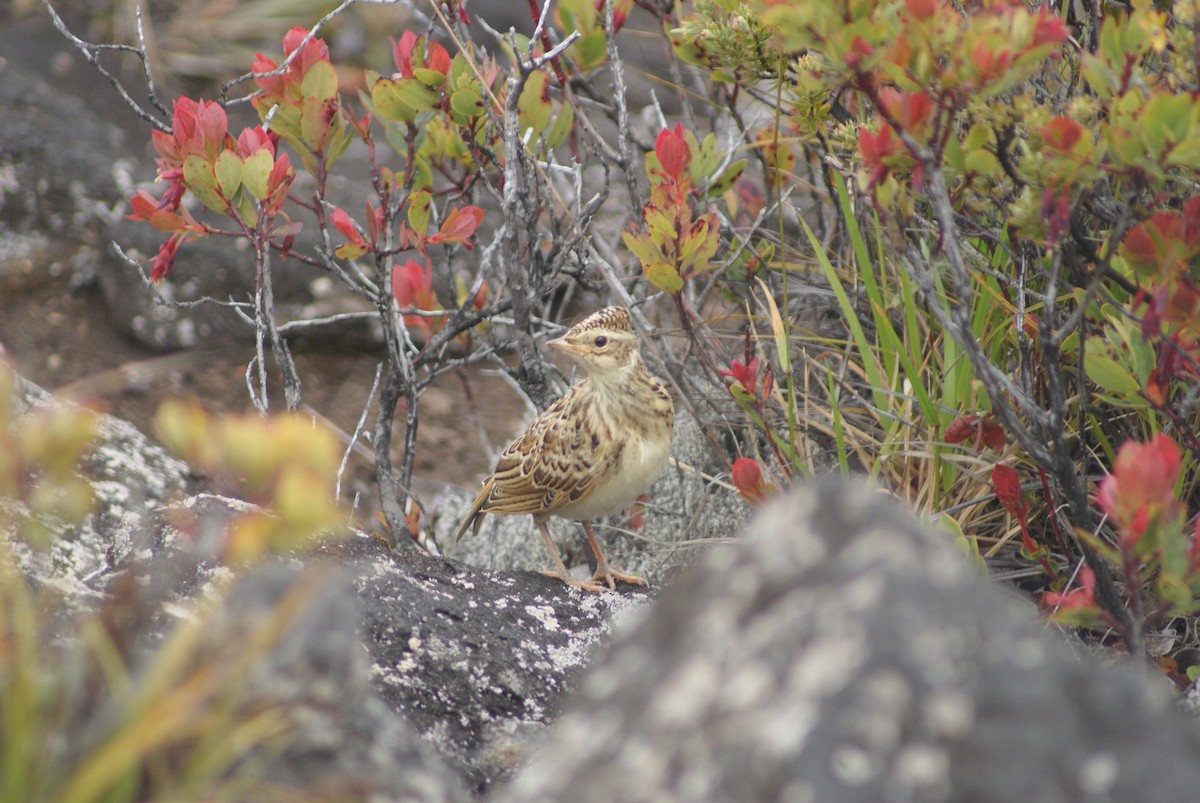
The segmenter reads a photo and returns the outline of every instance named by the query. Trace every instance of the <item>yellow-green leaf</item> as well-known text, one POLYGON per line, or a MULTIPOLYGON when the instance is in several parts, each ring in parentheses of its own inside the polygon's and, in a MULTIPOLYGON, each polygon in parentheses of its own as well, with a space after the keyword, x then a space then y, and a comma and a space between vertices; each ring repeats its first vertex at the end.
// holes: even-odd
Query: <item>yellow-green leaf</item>
POLYGON ((413 70, 414 77, 427 87, 440 87, 446 83, 446 75, 436 70, 422 67, 414 67, 413 70))
POLYGON ((364 247, 355 243, 349 242, 340 246, 335 250, 335 254, 338 258, 351 260, 357 258, 367 252, 364 247))
POLYGON ((228 199, 232 199, 241 185, 243 168, 241 160, 236 153, 227 150, 220 153, 215 164, 215 173, 217 182, 223 196, 228 199))
POLYGON ((205 206, 214 211, 221 213, 226 212, 226 205, 218 193, 216 180, 212 167, 205 158, 197 154, 191 154, 184 160, 184 180, 187 187, 205 206))
POLYGON ((468 86, 455 90, 451 96, 450 103, 453 112, 461 117, 464 121, 480 115, 484 110, 484 103, 478 91, 473 87, 468 86))
POLYGON ((319 153, 325 150, 329 142, 331 132, 332 114, 332 106, 324 101, 305 99, 301 106, 301 128, 302 140, 307 148, 314 153, 319 153))
POLYGON ((548 131, 545 135, 546 143, 551 147, 555 147, 562 143, 573 128, 574 118, 574 108, 569 104, 561 104, 548 131))
POLYGON ((523 128, 532 128, 540 135, 549 125, 552 112, 552 105, 546 94, 549 77, 545 72, 539 70, 530 74, 518 103, 518 110, 523 119, 523 128))
POLYGON ((644 266, 644 272, 650 282, 660 289, 671 294, 679 293, 683 286, 683 279, 671 264, 663 262, 657 262, 644 266))
POLYGON ((1125 396, 1136 396, 1140 389, 1140 385, 1135 377, 1127 370, 1113 359, 1096 352, 1089 351, 1084 354, 1084 370, 1089 379, 1104 391, 1125 396))
POLYGON ((330 62, 322 60, 311 64, 306 72, 301 84, 301 93, 305 99, 314 99, 321 102, 331 100, 337 96, 338 82, 336 70, 330 62))
POLYGON ((421 190, 412 192, 409 198, 407 216, 409 226, 415 234, 422 235, 426 232, 430 215, 431 197, 429 191, 421 190))
POLYGON ((664 262, 666 258, 662 250, 648 235, 623 232, 622 237, 627 247, 638 259, 640 263, 644 266, 659 262, 664 262))
POLYGON ((269 151, 265 148, 259 150, 247 157, 242 167, 242 183, 248 193, 257 201, 262 201, 266 198, 269 177, 274 165, 274 161, 269 151))

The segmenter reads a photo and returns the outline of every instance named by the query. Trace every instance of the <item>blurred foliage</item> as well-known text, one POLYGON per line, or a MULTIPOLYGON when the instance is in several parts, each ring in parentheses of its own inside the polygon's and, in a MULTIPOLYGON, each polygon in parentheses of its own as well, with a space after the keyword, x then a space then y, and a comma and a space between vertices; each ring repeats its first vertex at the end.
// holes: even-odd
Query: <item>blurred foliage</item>
POLYGON ((265 556, 311 547, 341 531, 349 524, 348 513, 338 506, 333 496, 334 478, 340 458, 337 436, 309 417, 289 412, 266 418, 256 415, 210 417, 196 402, 163 402, 156 416, 155 429, 163 444, 185 461, 207 474, 209 483, 257 506, 228 523, 223 559, 236 568, 260 560, 265 556))
POLYGON ((33 408, 19 414, 16 406, 16 377, 7 365, 0 361, 0 533, 18 537, 34 545, 43 546, 57 532, 82 520, 91 509, 93 502, 92 488, 77 472, 77 465, 94 438, 96 423, 94 415, 86 410, 58 404, 33 408))
MULTIPOLYGON (((34 577, 18 568, 18 552, 41 549, 85 520, 94 496, 78 465, 97 435, 94 414, 62 403, 17 412, 13 373, 0 363, 0 800, 69 803, 157 800, 290 800, 327 799, 261 777, 261 764, 246 759, 261 750, 277 756, 299 724, 293 703, 252 682, 275 646, 299 618, 322 578, 304 573, 273 609, 233 624, 219 606, 230 584, 215 585, 170 626, 163 626, 163 609, 176 591, 168 580, 207 556, 189 553, 189 536, 214 522, 177 516, 179 554, 147 565, 125 564, 88 610, 79 610, 52 578, 34 577)), ((168 404, 158 414, 162 439, 210 475, 214 483, 255 503, 225 527, 221 561, 239 571, 285 550, 311 546, 347 521, 332 501, 332 478, 339 456, 333 436, 296 417, 211 419, 192 405, 168 404)))

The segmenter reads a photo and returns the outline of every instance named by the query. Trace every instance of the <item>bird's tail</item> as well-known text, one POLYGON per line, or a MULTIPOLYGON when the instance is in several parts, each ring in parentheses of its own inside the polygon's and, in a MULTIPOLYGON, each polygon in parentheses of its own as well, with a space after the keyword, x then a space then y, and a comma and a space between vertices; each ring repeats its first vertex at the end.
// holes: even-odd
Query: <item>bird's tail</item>
POLYGON ((481 510, 487 497, 486 493, 480 493, 475 500, 470 510, 464 519, 454 539, 455 545, 459 542, 465 534, 468 528, 472 528, 472 534, 477 534, 481 527, 483 518, 486 514, 481 510))

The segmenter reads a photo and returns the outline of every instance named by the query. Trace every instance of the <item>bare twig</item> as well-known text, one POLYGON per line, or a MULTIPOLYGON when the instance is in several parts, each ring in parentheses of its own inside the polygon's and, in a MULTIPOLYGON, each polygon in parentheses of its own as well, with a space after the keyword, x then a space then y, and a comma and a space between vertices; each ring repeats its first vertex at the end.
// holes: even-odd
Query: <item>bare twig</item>
POLYGON ((118 78, 101 65, 99 59, 100 53, 107 51, 123 52, 133 54, 140 60, 146 80, 149 100, 155 109, 165 116, 169 113, 157 97, 152 73, 146 53, 140 3, 137 7, 137 25, 139 40, 142 47, 136 48, 128 45, 110 44, 94 44, 86 42, 73 34, 48 0, 42 1, 51 17, 54 27, 78 49, 92 67, 106 79, 125 103, 143 120, 159 131, 167 132, 171 130, 167 124, 146 110, 130 96, 118 78))

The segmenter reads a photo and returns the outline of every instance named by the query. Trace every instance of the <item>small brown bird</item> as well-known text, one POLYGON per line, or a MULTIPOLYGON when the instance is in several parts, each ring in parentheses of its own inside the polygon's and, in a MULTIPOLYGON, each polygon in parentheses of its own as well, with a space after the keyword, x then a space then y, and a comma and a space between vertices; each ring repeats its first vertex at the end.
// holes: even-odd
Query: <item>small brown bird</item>
POLYGON ((668 461, 673 428, 673 404, 664 384, 649 372, 640 356, 628 309, 609 307, 599 310, 547 345, 570 354, 587 376, 538 416, 525 434, 510 444, 500 457, 493 474, 486 479, 456 537, 456 543, 470 526, 476 534, 486 513, 531 514, 557 569, 546 573, 582 590, 600 591, 602 582, 615 589, 615 581, 645 585, 646 580, 611 570, 593 532, 591 519, 627 508, 652 482, 668 461), (581 522, 598 564, 590 582, 570 577, 550 536, 546 523, 552 515, 581 522))

